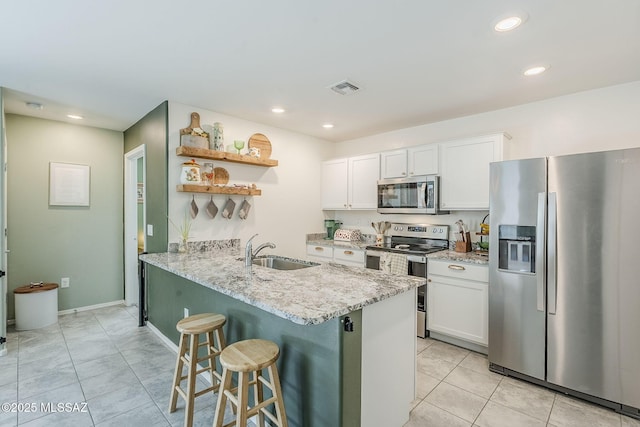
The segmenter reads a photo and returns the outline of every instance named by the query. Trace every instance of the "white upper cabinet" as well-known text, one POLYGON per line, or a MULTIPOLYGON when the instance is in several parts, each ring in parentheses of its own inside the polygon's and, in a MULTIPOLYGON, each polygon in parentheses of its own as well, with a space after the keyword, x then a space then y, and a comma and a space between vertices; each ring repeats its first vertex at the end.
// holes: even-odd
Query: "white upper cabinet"
POLYGON ((506 134, 496 134, 441 143, 439 147, 440 155, 441 208, 448 210, 489 210, 489 163, 502 160, 503 154, 503 144, 506 134))
POLYGON ((365 209, 377 210, 377 183, 380 171, 380 157, 378 153, 323 162, 322 169, 322 208, 328 210, 365 209))
POLYGON ((408 176, 433 175, 438 174, 439 169, 438 165, 439 163, 438 148, 439 148, 437 144, 426 145, 408 148, 407 153, 408 176))
POLYGON ((399 150, 389 151, 381 153, 381 178, 400 178, 409 176, 430 175, 438 173, 438 144, 430 144, 399 150))
POLYGON ((407 176, 407 152, 406 148, 401 150, 398 150, 383 152, 380 155, 381 172, 380 175, 382 179, 391 178, 398 178, 407 176))
POLYGON ((348 159, 338 159, 329 161, 323 162, 322 167, 322 205, 323 209, 347 209, 348 187, 347 183, 348 179, 348 159))
POLYGON ((377 182, 379 178, 380 162, 380 157, 378 153, 373 154, 349 158, 349 178, 348 209, 377 209, 377 182))

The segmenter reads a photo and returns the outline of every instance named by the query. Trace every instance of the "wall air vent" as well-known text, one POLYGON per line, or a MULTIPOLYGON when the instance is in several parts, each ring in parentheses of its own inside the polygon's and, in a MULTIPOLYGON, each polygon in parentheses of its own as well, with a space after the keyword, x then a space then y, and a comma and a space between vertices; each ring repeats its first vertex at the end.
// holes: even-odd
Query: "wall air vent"
POLYGON ((347 80, 342 81, 337 83, 329 86, 330 89, 337 93, 341 95, 350 95, 355 93, 361 89, 354 83, 347 80))

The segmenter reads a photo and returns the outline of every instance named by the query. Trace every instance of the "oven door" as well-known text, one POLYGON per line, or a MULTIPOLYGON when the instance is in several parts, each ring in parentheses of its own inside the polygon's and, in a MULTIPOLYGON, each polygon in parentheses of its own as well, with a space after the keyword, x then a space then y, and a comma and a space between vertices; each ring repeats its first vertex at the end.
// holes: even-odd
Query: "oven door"
POLYGON ((380 270, 380 259, 382 251, 374 250, 367 250, 366 253, 366 268, 377 270, 380 270))

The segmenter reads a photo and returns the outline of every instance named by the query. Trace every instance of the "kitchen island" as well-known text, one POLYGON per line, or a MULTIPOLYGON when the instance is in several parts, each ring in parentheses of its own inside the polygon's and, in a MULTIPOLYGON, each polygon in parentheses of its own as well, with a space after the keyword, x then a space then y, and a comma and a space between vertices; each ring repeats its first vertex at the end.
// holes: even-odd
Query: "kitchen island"
POLYGON ((403 425, 409 418, 410 405, 414 395, 415 341, 415 309, 416 287, 425 283, 424 279, 407 276, 397 277, 377 271, 328 263, 298 270, 282 271, 257 266, 247 269, 238 253, 205 252, 196 254, 147 254, 140 257, 145 265, 145 279, 148 290, 148 318, 150 323, 175 344, 179 337, 174 325, 183 317, 184 307, 192 313, 213 312, 224 314, 228 320, 225 331, 228 342, 252 338, 271 339, 280 346, 281 356, 278 362, 289 426, 318 426, 403 425))

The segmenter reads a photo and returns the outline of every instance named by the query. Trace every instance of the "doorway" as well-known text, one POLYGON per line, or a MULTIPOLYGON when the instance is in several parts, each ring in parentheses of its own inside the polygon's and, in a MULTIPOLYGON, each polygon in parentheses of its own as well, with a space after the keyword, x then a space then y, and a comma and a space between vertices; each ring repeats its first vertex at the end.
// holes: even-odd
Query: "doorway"
POLYGON ((124 169, 125 173, 124 182, 124 254, 125 302, 127 306, 136 305, 139 299, 138 272, 138 255, 146 250, 145 228, 146 220, 146 164, 145 159, 146 147, 144 144, 124 154, 124 169))

